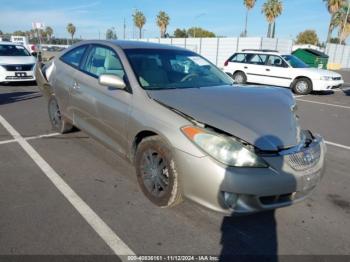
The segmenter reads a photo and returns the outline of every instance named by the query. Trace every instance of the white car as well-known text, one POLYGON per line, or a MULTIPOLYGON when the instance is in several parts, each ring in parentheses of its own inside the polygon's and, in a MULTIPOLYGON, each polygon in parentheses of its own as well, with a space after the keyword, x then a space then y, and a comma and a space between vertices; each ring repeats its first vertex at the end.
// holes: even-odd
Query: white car
POLYGON ((22 45, 16 44, 9 42, 0 42, 0 82, 30 81, 34 81, 35 79, 34 73, 36 58, 30 54, 26 48, 22 45))
POLYGON ((341 75, 335 72, 310 67, 298 58, 292 55, 282 55, 276 51, 266 50, 244 50, 244 51, 236 53, 227 60, 224 65, 224 72, 225 72, 232 76, 236 83, 240 84, 249 83, 253 83, 285 87, 291 88, 296 94, 303 95, 309 94, 312 91, 325 91, 341 87, 344 82, 341 75))

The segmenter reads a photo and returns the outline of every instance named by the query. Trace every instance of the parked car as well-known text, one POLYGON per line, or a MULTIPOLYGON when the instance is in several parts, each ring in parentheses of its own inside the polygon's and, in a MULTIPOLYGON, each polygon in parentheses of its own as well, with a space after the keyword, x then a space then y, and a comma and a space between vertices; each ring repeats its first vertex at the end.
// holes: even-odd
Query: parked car
POLYGON ((0 42, 0 82, 27 81, 35 81, 34 71, 36 60, 36 58, 30 54, 26 48, 22 45, 9 42, 0 42))
POLYGON ((253 83, 291 88, 296 94, 302 95, 306 95, 313 91, 325 91, 341 87, 344 82, 341 75, 335 72, 310 67, 298 58, 292 55, 282 55, 276 51, 268 50, 242 50, 244 51, 233 54, 224 64, 224 71, 232 76, 235 82, 240 84, 253 83))
POLYGON ((34 54, 38 52, 38 49, 36 45, 34 44, 30 44, 28 41, 27 37, 23 36, 16 36, 12 35, 10 39, 11 42, 17 44, 22 45, 31 53, 29 54, 34 54))
POLYGON ((304 199, 313 191, 322 177, 326 149, 323 139, 318 135, 300 129, 297 118, 295 100, 288 90, 265 87, 237 87, 231 78, 204 58, 194 52, 177 47, 151 43, 127 41, 97 41, 80 41, 43 66, 37 65, 36 75, 39 87, 47 98, 49 118, 54 129, 62 133, 68 132, 75 126, 97 139, 115 152, 131 162, 135 166, 138 183, 147 198, 160 207, 174 206, 187 198, 213 210, 229 213, 252 213, 287 206, 304 199))

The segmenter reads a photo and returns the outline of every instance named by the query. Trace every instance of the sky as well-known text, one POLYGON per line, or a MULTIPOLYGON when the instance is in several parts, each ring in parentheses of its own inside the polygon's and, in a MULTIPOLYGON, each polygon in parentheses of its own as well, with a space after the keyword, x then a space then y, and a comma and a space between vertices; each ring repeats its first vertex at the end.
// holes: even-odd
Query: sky
MULTIPOLYGON (((133 38, 132 14, 135 9, 142 11, 147 19, 144 32, 145 37, 159 37, 159 30, 155 22, 157 13, 161 10, 168 13, 171 20, 167 31, 172 34, 176 28, 187 28, 193 26, 199 26, 211 31, 220 36, 237 37, 243 30, 246 10, 242 0, 120 0, 5 0, 0 0, 0 30, 4 32, 12 32, 16 30, 30 30, 32 22, 41 22, 53 28, 55 37, 69 37, 65 26, 71 22, 77 27, 76 37, 86 39, 93 39, 104 38, 107 29, 112 27, 116 29, 118 38, 123 39, 123 21, 126 21, 127 38, 133 38)), ((282 15, 277 19, 276 28, 277 37, 282 38, 295 39, 298 33, 307 29, 316 30, 321 41, 325 41, 330 17, 323 0, 282 0, 284 7, 282 15)), ((248 36, 265 36, 267 32, 267 22, 261 11, 264 0, 257 0, 256 5, 249 15, 248 36)))

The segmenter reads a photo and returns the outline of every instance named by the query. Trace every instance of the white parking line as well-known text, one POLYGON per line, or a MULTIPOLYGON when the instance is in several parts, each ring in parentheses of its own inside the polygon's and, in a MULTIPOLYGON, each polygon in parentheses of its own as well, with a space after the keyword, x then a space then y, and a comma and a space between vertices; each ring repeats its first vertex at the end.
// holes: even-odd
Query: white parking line
POLYGON ((328 141, 325 141, 326 144, 330 145, 344 149, 350 150, 350 146, 347 146, 332 142, 328 141))
MULTIPOLYGON (((56 172, 39 154, 15 129, 11 126, 9 122, 0 115, 0 122, 19 144, 23 149, 32 159, 54 185, 72 205, 95 231, 100 236, 116 255, 136 255, 116 234, 75 192, 56 172)), ((121 257, 121 259, 127 261, 127 257, 121 257)))
MULTIPOLYGON (((25 140, 30 141, 28 140, 33 140, 37 139, 44 138, 52 137, 60 135, 60 133, 53 133, 49 134, 45 134, 36 136, 28 137, 24 137, 25 140)), ((11 140, 0 141, 0 145, 11 143, 17 142, 17 140, 15 139, 9 139, 11 140)))
POLYGON ((335 104, 326 103, 322 102, 313 101, 307 100, 296 98, 297 101, 307 102, 317 104, 325 105, 339 108, 350 109, 350 106, 346 106, 335 104))
POLYGON ((36 136, 28 137, 23 138, 28 141, 31 140, 33 140, 43 138, 47 138, 51 137, 58 136, 61 134, 59 133, 52 133, 48 134, 45 134, 36 136))

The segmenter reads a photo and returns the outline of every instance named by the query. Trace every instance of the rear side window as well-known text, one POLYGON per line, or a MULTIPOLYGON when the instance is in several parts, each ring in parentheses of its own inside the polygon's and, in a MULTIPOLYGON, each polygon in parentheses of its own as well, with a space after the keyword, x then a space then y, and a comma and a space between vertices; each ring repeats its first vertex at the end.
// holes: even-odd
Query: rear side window
POLYGON ((258 54, 250 54, 247 58, 248 63, 258 65, 264 65, 266 64, 267 56, 268 55, 258 54))
POLYGON ((239 54, 235 54, 230 60, 230 62, 241 63, 247 62, 246 61, 246 54, 238 53, 239 54))
POLYGON ((272 66, 281 67, 285 67, 286 65, 282 58, 278 56, 276 56, 270 55, 268 61, 267 60, 267 65, 272 66))
POLYGON ((74 67, 79 67, 79 65, 81 61, 86 49, 87 49, 87 46, 82 46, 74 49, 63 55, 61 58, 62 61, 74 67))

